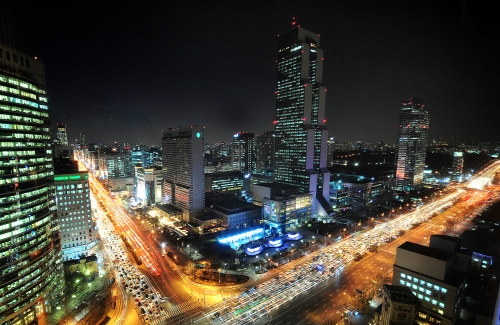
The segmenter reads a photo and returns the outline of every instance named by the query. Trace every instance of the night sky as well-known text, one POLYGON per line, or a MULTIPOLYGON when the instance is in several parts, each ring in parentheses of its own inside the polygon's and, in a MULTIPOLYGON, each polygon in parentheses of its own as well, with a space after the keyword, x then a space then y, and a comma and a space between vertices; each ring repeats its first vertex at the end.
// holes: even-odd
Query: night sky
POLYGON ((191 125, 206 126, 206 142, 230 141, 234 133, 241 131, 259 133, 274 129, 277 35, 290 30, 291 16, 297 16, 301 27, 322 35, 320 47, 324 49, 324 84, 328 88, 326 110, 329 132, 336 140, 396 142, 400 100, 416 97, 424 100, 430 115, 430 140, 499 140, 498 127, 500 84, 500 15, 491 1, 345 1, 232 1, 201 4, 185 1, 0 1, 1 42, 31 55, 41 57, 45 63, 52 123, 61 122, 67 124, 70 143, 81 132, 86 134, 87 142, 119 142, 160 144, 162 128, 191 125))

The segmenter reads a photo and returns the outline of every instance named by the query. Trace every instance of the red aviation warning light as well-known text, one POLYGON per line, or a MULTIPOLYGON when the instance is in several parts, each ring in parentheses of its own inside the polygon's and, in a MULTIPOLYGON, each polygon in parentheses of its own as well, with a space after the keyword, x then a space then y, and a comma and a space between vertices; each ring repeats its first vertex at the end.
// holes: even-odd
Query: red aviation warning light
POLYGON ((275 119, 273 122, 274 126, 275 125, 278 123, 275 119))

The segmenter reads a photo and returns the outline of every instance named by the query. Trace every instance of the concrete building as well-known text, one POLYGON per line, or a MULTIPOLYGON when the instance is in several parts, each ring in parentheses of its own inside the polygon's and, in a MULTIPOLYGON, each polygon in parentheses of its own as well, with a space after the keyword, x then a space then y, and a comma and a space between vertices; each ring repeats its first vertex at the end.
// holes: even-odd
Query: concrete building
POLYGON ((79 172, 76 167, 76 170, 60 172, 56 171, 54 178, 56 189, 57 214, 59 219, 62 242, 63 261, 82 258, 94 254, 97 241, 95 235, 91 217, 90 192, 89 187, 88 172, 79 172))
POLYGON ((243 189, 243 179, 244 177, 241 171, 230 171, 226 172, 205 173, 205 193, 217 194, 219 193, 232 192, 236 193, 243 189))
POLYGON ((399 121, 398 142, 396 150, 395 163, 395 178, 394 189, 398 191, 408 191, 413 190, 422 184, 424 171, 429 124, 429 116, 428 111, 424 110, 424 102, 419 99, 413 98, 406 101, 402 101, 401 106, 399 121))
POLYGON ((429 247, 409 242, 405 242, 397 248, 396 259, 393 269, 393 285, 408 286, 421 303, 418 309, 417 319, 424 324, 433 324, 450 325, 455 324, 458 319, 463 299, 464 290, 466 286, 466 273, 463 269, 461 258, 458 253, 458 242, 441 237, 431 236, 431 244, 435 247, 429 247))
POLYGON ((64 288, 64 277, 58 219, 56 213, 53 179, 53 163, 51 125, 49 119, 48 100, 46 89, 45 68, 43 62, 31 56, 0 43, 0 244, 0 324, 38 324, 38 318, 46 312, 51 312, 61 298, 64 288))
POLYGON ((171 204, 183 211, 183 220, 189 222, 193 221, 193 217, 199 215, 203 214, 205 203, 205 188, 204 183, 205 179, 203 166, 204 136, 204 128, 193 126, 191 127, 172 128, 164 131, 162 141, 163 185, 163 203, 171 204))
POLYGON ((398 286, 383 284, 382 308, 380 318, 378 325, 413 325, 417 312, 417 308, 420 302, 408 287, 398 286))
POLYGON ((244 227, 257 225, 262 216, 262 208, 238 199, 226 199, 224 200, 218 200, 213 202, 210 207, 206 209, 207 214, 220 220, 221 225, 228 229, 240 228, 244 227))
POLYGON ((145 206, 151 206, 162 202, 163 197, 162 193, 163 173, 161 167, 153 168, 148 168, 136 167, 136 196, 137 202, 145 206))
POLYGON ((327 168, 327 149, 328 131, 325 125, 326 121, 325 108, 326 88, 323 84, 323 51, 320 47, 320 36, 299 26, 294 17, 291 30, 279 36, 278 41, 277 66, 276 107, 275 132, 280 141, 277 145, 274 175, 275 182, 299 187, 302 193, 312 194, 313 200, 313 212, 322 215, 328 215, 334 213, 328 201, 330 174, 327 168))

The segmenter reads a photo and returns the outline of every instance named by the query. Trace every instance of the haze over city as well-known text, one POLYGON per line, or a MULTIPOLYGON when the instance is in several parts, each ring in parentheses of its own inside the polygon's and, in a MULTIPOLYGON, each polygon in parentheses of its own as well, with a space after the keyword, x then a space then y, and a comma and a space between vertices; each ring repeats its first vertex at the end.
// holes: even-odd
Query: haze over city
POLYGON ((27 6, 18 1, 2 1, 2 42, 39 57, 45 62, 52 123, 67 123, 70 140, 76 138, 80 132, 86 134, 88 142, 124 142, 159 144, 162 129, 184 125, 206 126, 206 142, 230 141, 233 134, 240 131, 259 133, 274 129, 276 74, 276 36, 289 30, 293 15, 304 28, 321 34, 321 47, 325 50, 324 85, 328 88, 326 112, 329 135, 339 140, 396 142, 400 101, 414 97, 424 99, 430 116, 429 139, 493 140, 497 134, 494 117, 497 104, 494 94, 500 89, 498 23, 498 15, 487 2, 449 1, 374 2, 370 1, 329 2, 267 2, 263 1, 215 3, 175 2, 142 3, 107 1, 97 5, 86 2, 61 2, 37 3, 27 6))

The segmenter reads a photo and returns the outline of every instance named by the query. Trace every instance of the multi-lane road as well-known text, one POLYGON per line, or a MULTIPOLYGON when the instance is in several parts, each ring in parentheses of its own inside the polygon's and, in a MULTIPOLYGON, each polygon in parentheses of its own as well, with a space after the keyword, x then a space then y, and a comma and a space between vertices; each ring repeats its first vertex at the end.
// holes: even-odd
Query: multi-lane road
POLYGON ((500 166, 497 161, 477 174, 473 181, 467 183, 468 187, 456 188, 441 197, 436 198, 414 211, 376 226, 372 229, 358 232, 349 238, 333 244, 293 262, 264 276, 264 279, 242 290, 242 293, 204 310, 201 317, 193 319, 202 309, 201 304, 192 297, 191 284, 172 268, 161 254, 155 236, 136 225, 115 199, 111 198, 107 190, 95 179, 91 178, 92 193, 101 204, 112 221, 117 233, 128 239, 129 246, 146 267, 141 270, 164 297, 169 298, 170 305, 157 317, 152 317, 147 321, 153 324, 174 324, 179 320, 189 317, 194 324, 250 324, 256 322, 268 322, 272 324, 314 324, 326 318, 334 320, 340 319, 337 310, 348 302, 348 297, 354 295, 356 289, 364 290, 372 286, 378 274, 386 274, 391 271, 397 246, 406 241, 427 244, 431 234, 441 233, 460 227, 462 221, 482 206, 494 195, 490 192, 478 189, 488 184, 498 171, 500 166), (366 253, 369 247, 378 246, 378 253, 371 253, 359 262, 353 261, 357 255, 366 253))
MULTIPOLYGON (((489 192, 482 190, 457 188, 448 194, 442 196, 414 211, 363 232, 358 232, 353 236, 303 258, 292 268, 273 279, 266 281, 238 296, 230 299, 209 309, 204 316, 196 320, 196 324, 248 324, 265 320, 272 324, 313 324, 326 317, 335 321, 341 318, 336 312, 339 306, 347 303, 348 296, 355 294, 357 288, 363 290, 370 286, 378 273, 384 274, 390 272, 395 256, 396 247, 407 240, 428 245, 429 235, 442 233, 449 228, 456 228, 461 222, 491 199, 497 196, 497 192, 489 192), (351 264, 355 256, 366 253, 367 248, 375 245, 379 246, 379 252, 364 259, 356 264, 351 264), (402 232, 406 233, 398 237, 402 232)), ((499 164, 495 163, 477 176, 483 178, 482 185, 488 184, 487 178, 492 179, 499 169, 499 164)))

